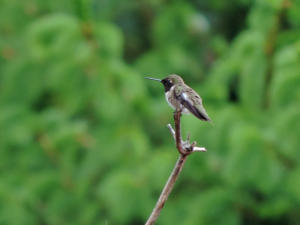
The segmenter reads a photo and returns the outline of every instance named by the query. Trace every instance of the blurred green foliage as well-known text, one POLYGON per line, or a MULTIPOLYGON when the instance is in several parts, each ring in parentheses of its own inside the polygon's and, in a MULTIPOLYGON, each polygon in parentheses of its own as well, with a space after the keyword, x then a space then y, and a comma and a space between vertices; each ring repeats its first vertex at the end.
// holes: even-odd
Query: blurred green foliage
POLYGON ((145 75, 161 78, 171 73, 181 74, 186 82, 200 93, 213 123, 209 124, 201 122, 192 116, 183 116, 183 133, 191 132, 192 137, 209 150, 204 154, 193 154, 189 159, 159 219, 157 224, 204 225, 300 224, 300 2, 296 0, 251 0, 209 1, 152 0, 130 1, 108 0, 54 0, 50 1, 34 0, 1 0, 0 12, 0 225, 31 225, 144 224, 177 158, 177 151, 166 127, 167 123, 172 122, 172 111, 164 100, 163 87, 159 84, 143 79, 145 75))

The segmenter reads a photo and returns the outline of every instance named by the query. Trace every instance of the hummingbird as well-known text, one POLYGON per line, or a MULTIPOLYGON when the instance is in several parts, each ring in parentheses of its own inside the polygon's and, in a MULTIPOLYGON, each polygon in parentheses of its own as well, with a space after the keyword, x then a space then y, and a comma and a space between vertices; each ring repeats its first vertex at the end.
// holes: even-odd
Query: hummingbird
POLYGON ((148 77, 144 77, 147 79, 154 80, 160 82, 164 85, 165 93, 166 100, 171 107, 176 110, 180 110, 184 113, 187 114, 191 113, 195 116, 201 120, 206 121, 211 121, 202 103, 202 100, 198 93, 190 87, 184 83, 183 79, 179 75, 171 74, 161 80, 159 79, 148 77))

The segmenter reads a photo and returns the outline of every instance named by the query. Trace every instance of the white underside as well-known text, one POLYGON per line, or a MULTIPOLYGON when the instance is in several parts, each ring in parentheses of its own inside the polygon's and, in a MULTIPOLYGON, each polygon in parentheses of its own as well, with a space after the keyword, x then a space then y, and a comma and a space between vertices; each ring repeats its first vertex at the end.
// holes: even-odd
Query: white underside
MULTIPOLYGON (((168 101, 170 100, 168 100, 174 88, 174 85, 169 91, 165 93, 165 96, 166 100, 171 108, 175 110, 177 109, 168 101)), ((189 110, 187 109, 182 105, 181 104, 182 112, 182 113, 186 114, 190 114, 189 110)), ((186 97, 186 95, 187 94, 183 93, 183 97, 186 97)))

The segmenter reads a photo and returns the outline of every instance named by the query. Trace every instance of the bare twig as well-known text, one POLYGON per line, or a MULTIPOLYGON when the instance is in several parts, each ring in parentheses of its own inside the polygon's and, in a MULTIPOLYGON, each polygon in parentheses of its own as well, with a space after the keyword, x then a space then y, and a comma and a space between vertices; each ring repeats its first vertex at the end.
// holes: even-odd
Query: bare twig
MULTIPOLYGON (((194 146, 192 152, 205 152, 207 151, 205 147, 202 147, 194 146)), ((168 124, 167 126, 174 139, 175 142, 176 140, 175 132, 174 130, 171 125, 172 124, 168 124)), ((190 148, 187 146, 192 144, 189 143, 190 139, 190 135, 188 133, 187 140, 185 141, 183 141, 182 145, 185 146, 187 147, 185 148, 190 148)))
POLYGON ((176 110, 174 113, 175 132, 176 142, 176 146, 180 154, 185 155, 187 154, 187 151, 185 151, 182 144, 181 131, 181 126, 180 122, 181 116, 181 112, 180 110, 176 110))
POLYGON ((187 155, 180 155, 177 161, 171 174, 168 179, 167 183, 166 183, 158 200, 152 212, 145 225, 153 225, 157 219, 160 213, 160 212, 164 206, 165 203, 176 181, 178 176, 180 173, 187 158, 187 155))
POLYGON ((193 152, 206 152, 207 151, 205 147, 199 147, 195 146, 193 149, 193 152))
POLYGON ((146 225, 153 225, 156 221, 172 189, 180 173, 187 158, 187 156, 194 152, 204 152, 207 150, 203 147, 199 147, 195 146, 197 142, 189 143, 190 136, 188 133, 187 140, 183 142, 181 135, 180 121, 181 115, 181 111, 175 111, 174 114, 175 132, 174 130, 170 124, 167 125, 176 143, 176 145, 177 149, 180 154, 178 159, 171 174, 168 179, 167 183, 166 183, 158 200, 150 216, 145 224, 146 225))
POLYGON ((174 130, 171 125, 172 124, 168 124, 167 126, 169 129, 174 139, 175 142, 176 140, 175 131, 174 130))

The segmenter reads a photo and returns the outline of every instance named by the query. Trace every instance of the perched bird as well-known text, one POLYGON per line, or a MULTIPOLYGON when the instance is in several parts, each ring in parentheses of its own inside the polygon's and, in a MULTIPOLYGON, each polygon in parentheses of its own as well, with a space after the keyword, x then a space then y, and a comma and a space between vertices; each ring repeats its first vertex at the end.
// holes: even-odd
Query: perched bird
POLYGON ((183 111, 181 112, 186 114, 191 113, 201 120, 206 121, 211 121, 204 107, 203 106, 201 97, 191 88, 187 85, 186 85, 181 77, 175 74, 172 74, 161 80, 156 78, 144 77, 147 79, 153 80, 161 82, 164 86, 165 90, 165 96, 168 103, 173 109, 183 111))

